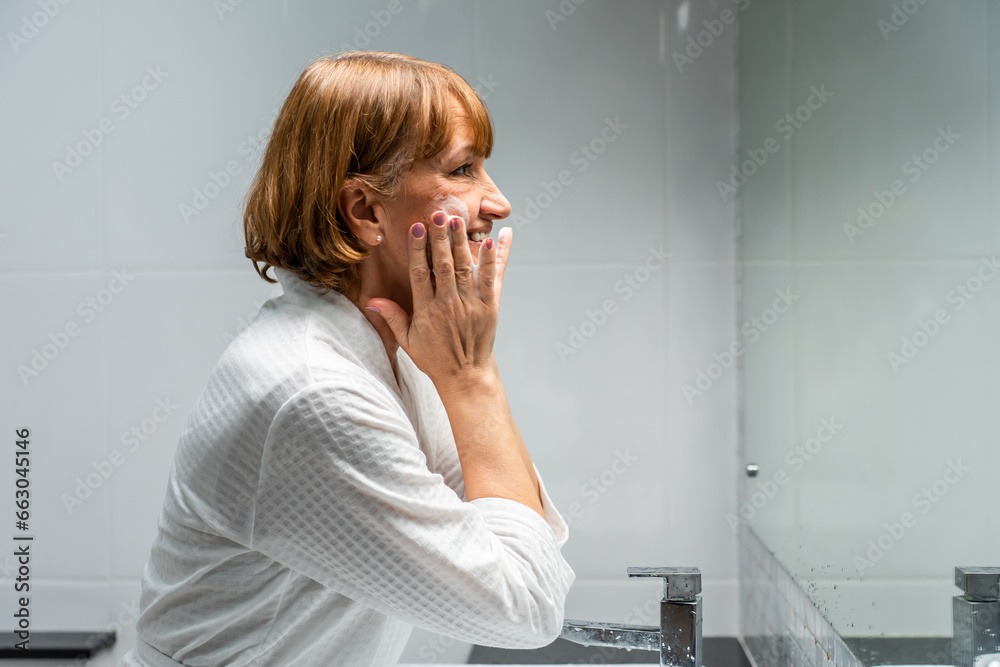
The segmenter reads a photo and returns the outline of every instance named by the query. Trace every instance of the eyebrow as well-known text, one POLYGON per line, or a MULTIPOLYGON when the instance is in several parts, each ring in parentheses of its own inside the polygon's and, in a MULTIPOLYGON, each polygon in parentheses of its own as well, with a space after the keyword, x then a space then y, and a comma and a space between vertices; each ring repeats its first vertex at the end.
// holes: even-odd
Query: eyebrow
POLYGON ((451 153, 448 154, 448 158, 453 159, 458 157, 467 155, 471 155, 476 156, 473 144, 468 144, 451 153))
POLYGON ((430 164, 442 166, 450 162, 468 155, 476 157, 473 144, 469 144, 453 151, 442 151, 431 159, 430 164))

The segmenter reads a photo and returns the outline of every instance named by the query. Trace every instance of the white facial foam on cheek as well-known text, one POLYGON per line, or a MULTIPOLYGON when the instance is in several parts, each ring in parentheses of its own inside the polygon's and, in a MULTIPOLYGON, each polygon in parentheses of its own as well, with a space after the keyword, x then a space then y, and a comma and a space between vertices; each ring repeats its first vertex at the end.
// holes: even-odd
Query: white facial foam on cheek
MULTIPOLYGON (((462 218, 467 229, 470 219, 468 209, 465 203, 453 195, 444 195, 436 198, 435 203, 439 210, 443 210, 450 216, 458 216, 462 218)), ((478 274, 478 257, 472 257, 473 263, 472 267, 474 284, 476 288, 477 295, 481 296, 479 287, 478 274)))
POLYGON ((436 198, 435 202, 440 210, 444 210, 449 216, 457 216, 461 217, 467 226, 470 219, 468 209, 464 202, 453 195, 446 195, 436 198))

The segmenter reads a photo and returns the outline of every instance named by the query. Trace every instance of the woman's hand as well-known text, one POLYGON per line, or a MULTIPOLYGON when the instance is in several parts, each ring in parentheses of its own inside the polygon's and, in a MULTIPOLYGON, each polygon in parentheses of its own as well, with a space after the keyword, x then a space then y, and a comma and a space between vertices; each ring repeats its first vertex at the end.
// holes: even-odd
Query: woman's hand
POLYGON ((413 302, 412 317, 393 301, 379 298, 369 300, 366 306, 377 306, 397 341, 419 368, 432 379, 448 415, 462 469, 467 500, 489 497, 510 499, 525 505, 544 518, 539 484, 528 452, 514 422, 493 354, 503 276, 512 239, 512 229, 502 228, 495 248, 491 239, 480 246, 477 296, 470 253, 462 219, 437 210, 427 233, 419 222, 409 229, 409 270, 413 302), (434 269, 432 278, 426 251, 429 242, 434 269), (448 241, 448 225, 452 225, 452 241, 448 241))
POLYGON ((479 270, 474 272, 463 219, 457 216, 449 218, 444 211, 436 211, 428 228, 418 222, 409 229, 409 273, 412 291, 413 313, 410 317, 401 306, 388 299, 372 299, 365 305, 377 307, 397 341, 420 369, 429 376, 439 390, 460 390, 463 386, 476 383, 496 369, 493 350, 503 279, 512 238, 512 230, 506 227, 500 231, 498 245, 488 238, 481 246, 478 261, 479 270), (433 266, 433 276, 427 260, 428 242, 433 266), (449 225, 452 230, 450 241, 448 232, 449 225))

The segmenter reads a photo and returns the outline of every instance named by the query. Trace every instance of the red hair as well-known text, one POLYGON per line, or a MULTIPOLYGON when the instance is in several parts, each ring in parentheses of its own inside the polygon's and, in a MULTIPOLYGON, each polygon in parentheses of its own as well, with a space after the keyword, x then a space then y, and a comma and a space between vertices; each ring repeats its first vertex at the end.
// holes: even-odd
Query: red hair
POLYGON ((478 94, 462 77, 446 66, 394 53, 354 51, 313 61, 300 76, 280 110, 258 172, 247 195, 244 217, 245 253, 261 277, 273 283, 266 271, 272 266, 287 269, 322 292, 334 290, 351 296, 360 285, 360 263, 369 255, 369 247, 352 233, 337 208, 339 194, 348 178, 384 201, 396 195, 404 172, 416 163, 434 157, 447 145, 450 135, 448 108, 456 99, 464 108, 474 136, 474 152, 488 158, 493 146, 493 127, 488 111, 478 94))

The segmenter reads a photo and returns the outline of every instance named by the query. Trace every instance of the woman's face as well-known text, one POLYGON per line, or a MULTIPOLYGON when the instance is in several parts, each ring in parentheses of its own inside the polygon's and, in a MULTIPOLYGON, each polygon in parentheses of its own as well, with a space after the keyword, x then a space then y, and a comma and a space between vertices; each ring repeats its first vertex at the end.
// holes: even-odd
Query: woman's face
POLYGON ((486 237, 477 237, 480 233, 490 235, 495 221, 507 217, 511 210, 509 203, 486 172, 483 157, 472 152, 474 137, 464 109, 455 101, 450 111, 451 136, 447 145, 439 154, 428 160, 417 164, 405 175, 398 194, 383 204, 387 219, 385 237, 376 252, 384 290, 393 293, 386 295, 412 314, 412 299, 409 282, 408 237, 410 227, 419 221, 426 227, 433 224, 431 217, 436 210, 444 210, 451 216, 467 217, 468 244, 474 263, 478 260, 479 249, 486 237))

